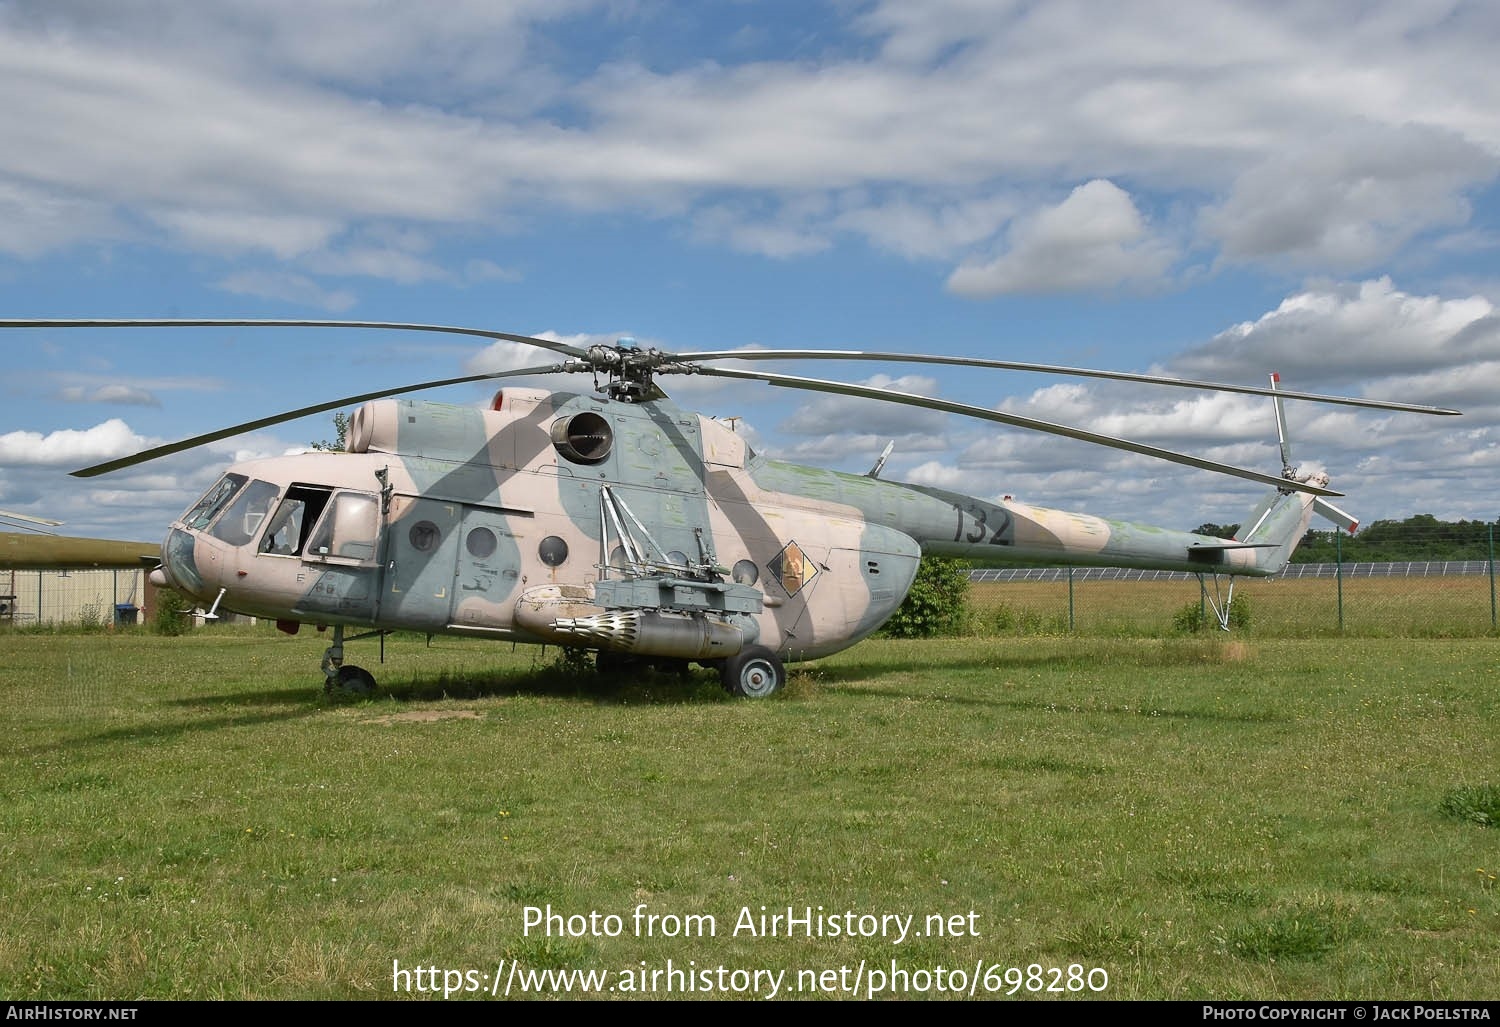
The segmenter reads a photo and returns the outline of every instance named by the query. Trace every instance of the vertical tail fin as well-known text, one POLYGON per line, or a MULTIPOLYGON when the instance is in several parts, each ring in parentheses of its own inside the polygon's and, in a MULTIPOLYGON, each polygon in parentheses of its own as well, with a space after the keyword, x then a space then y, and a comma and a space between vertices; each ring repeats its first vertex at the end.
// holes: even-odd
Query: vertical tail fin
MULTIPOLYGON (((1307 531, 1313 514, 1313 496, 1303 493, 1279 490, 1261 501, 1251 514, 1247 523, 1251 527, 1240 532, 1240 541, 1266 547, 1257 550, 1257 566, 1266 573, 1275 574, 1283 569, 1307 531)), ((1326 485, 1327 475, 1319 475, 1312 478, 1315 484, 1320 476, 1326 485)))

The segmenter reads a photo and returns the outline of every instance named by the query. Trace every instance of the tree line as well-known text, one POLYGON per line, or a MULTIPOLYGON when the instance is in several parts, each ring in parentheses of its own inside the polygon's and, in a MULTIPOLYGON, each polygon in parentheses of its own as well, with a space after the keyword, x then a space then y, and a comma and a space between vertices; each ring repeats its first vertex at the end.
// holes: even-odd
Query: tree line
MULTIPOLYGON (((1478 520, 1443 521, 1426 513, 1413 515, 1402 520, 1377 520, 1362 528, 1353 536, 1334 530, 1309 529, 1292 558, 1294 563, 1375 562, 1441 560, 1482 560, 1490 558, 1496 537, 1500 535, 1500 517, 1493 522, 1478 520)), ((1205 523, 1192 530, 1196 533, 1215 537, 1234 538, 1241 525, 1205 523)))

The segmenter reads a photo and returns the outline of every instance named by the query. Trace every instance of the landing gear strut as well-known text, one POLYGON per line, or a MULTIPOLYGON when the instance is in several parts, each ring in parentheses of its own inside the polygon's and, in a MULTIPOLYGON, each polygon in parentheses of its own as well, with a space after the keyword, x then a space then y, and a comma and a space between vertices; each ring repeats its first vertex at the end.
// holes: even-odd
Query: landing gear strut
POLYGON ((376 687, 375 678, 367 671, 355 665, 343 665, 344 645, 344 629, 342 625, 334 625, 332 643, 325 652, 321 665, 325 678, 325 693, 331 695, 347 695, 366 696, 372 694, 376 687))

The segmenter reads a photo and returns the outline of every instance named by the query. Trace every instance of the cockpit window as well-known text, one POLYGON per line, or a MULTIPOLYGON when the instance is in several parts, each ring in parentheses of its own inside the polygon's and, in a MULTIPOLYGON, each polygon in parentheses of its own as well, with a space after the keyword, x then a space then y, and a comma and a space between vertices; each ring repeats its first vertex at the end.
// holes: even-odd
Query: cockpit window
POLYGON ((278 485, 256 479, 251 481, 238 493, 233 502, 214 524, 210 531, 211 535, 233 546, 241 546, 248 543, 255 537, 280 492, 278 485))
POLYGON ((191 508, 183 515, 182 520, 189 529, 200 530, 205 528, 230 501, 238 491, 249 480, 245 475, 235 474, 226 474, 191 508))

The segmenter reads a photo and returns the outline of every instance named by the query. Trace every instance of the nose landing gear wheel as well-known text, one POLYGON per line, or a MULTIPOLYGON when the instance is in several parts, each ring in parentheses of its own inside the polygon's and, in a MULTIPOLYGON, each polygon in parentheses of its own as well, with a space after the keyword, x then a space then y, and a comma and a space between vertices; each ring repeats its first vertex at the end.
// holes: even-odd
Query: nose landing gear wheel
POLYGON ((786 677, 784 665, 772 651, 762 646, 751 646, 724 660, 721 669, 721 680, 725 689, 732 695, 749 698, 767 698, 783 688, 786 677))

